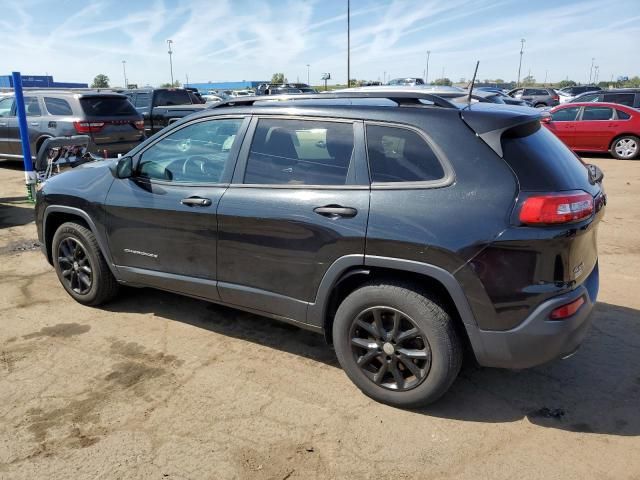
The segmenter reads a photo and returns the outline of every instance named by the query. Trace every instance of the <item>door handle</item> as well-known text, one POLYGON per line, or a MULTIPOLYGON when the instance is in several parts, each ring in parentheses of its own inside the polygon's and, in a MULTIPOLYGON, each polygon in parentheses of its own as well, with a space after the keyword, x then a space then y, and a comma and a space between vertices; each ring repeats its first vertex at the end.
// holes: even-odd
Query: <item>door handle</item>
POLYGON ((31 125, 34 126, 39 126, 39 122, 31 122, 31 125))
POLYGON ((190 207, 195 206, 199 206, 204 207, 209 206, 212 204, 211 200, 207 198, 197 197, 188 197, 181 200, 182 204, 190 207))
POLYGON ((327 206, 314 208, 314 212, 320 215, 330 218, 339 218, 337 217, 351 218, 357 215, 357 209, 350 207, 344 207, 337 205, 329 205, 327 206))
POLYGON ((0 122, 0 126, 7 126, 7 123, 5 122, 0 122))

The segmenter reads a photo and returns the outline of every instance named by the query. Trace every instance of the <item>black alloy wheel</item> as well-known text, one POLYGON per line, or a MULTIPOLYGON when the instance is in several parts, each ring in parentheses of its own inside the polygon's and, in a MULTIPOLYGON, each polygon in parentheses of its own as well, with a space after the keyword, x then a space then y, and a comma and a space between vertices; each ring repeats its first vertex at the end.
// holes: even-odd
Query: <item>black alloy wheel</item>
POLYGON ((85 248, 80 241, 72 237, 66 237, 59 243, 58 250, 58 261, 61 271, 62 280, 70 290, 78 294, 83 295, 88 294, 91 289, 93 282, 93 271, 90 259, 85 248))
POLYGON ((386 306, 376 306, 364 310, 358 315, 353 323, 350 334, 352 352, 357 365, 366 376, 378 386, 395 391, 408 391, 420 385, 428 375, 431 367, 431 349, 425 335, 420 330, 415 322, 406 314, 394 308, 386 306))

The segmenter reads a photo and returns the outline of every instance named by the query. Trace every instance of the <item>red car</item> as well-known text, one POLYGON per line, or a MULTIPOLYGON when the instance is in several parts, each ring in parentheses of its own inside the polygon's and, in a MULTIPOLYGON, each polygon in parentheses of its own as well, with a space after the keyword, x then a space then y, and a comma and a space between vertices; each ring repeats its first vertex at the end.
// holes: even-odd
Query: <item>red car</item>
POLYGON ((640 110, 628 107, 624 105, 609 103, 567 103, 550 109, 550 116, 545 117, 541 120, 544 125, 561 139, 568 147, 577 152, 608 152, 616 158, 625 160, 637 158, 640 151, 640 110))

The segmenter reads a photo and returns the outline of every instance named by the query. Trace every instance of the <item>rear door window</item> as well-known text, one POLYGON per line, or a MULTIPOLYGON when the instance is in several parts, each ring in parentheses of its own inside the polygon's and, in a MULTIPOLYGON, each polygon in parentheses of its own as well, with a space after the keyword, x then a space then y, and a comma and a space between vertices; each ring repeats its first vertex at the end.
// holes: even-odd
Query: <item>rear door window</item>
POLYGON ((253 138, 247 164, 244 180, 244 184, 303 185, 345 185, 354 147, 353 123, 305 120, 271 119, 260 119, 253 138))
POLYGON ((571 107, 565 108, 552 113, 552 117, 553 121, 574 121, 576 118, 580 107, 571 107))
POLYGON ((593 107, 589 106, 585 107, 581 119, 584 121, 596 121, 611 120, 613 117, 613 109, 606 107, 593 107))
POLYGON ((106 116, 104 117, 115 116, 137 116, 139 115, 133 106, 126 97, 95 96, 97 97, 85 97, 80 99, 80 103, 84 112, 88 116, 93 117, 106 116))
POLYGON ((421 182, 433 181, 442 179, 445 175, 444 169, 435 153, 423 137, 413 130, 398 127, 367 124, 366 129, 367 150, 371 180, 372 183, 421 182))
POLYGON ((25 110, 28 117, 41 116, 41 110, 39 104, 38 97, 24 97, 25 105, 25 110))
POLYGON ((46 109, 50 115, 64 116, 73 114, 70 104, 66 100, 58 98, 48 97, 44 97, 44 101, 46 109))
POLYGON ((635 94, 631 93, 604 93, 604 102, 615 103, 625 105, 633 107, 634 99, 635 94))

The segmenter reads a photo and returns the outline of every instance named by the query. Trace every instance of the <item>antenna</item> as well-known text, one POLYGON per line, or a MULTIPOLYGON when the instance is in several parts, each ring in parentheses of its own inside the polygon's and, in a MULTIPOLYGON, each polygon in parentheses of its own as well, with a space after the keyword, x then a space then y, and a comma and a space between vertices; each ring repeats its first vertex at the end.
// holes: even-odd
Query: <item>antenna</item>
POLYGON ((475 82, 478 69, 479 65, 479 61, 477 61, 473 77, 469 88, 468 101, 469 105, 471 102, 471 98, 473 89, 475 82))

